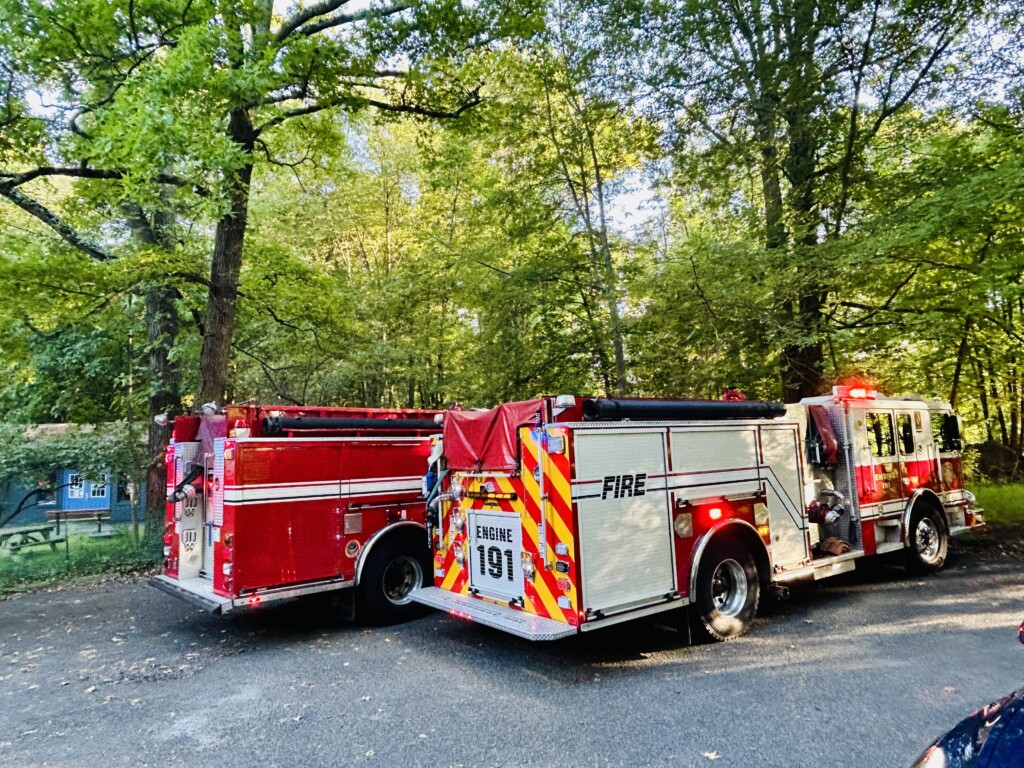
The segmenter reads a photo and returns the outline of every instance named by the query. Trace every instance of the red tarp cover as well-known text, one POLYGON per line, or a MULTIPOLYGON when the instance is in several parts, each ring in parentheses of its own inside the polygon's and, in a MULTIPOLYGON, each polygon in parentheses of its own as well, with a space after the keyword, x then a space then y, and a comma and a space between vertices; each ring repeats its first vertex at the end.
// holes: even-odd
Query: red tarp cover
POLYGON ((222 414, 212 415, 204 414, 195 440, 202 442, 202 450, 204 454, 212 454, 214 449, 213 443, 215 439, 227 437, 228 429, 227 416, 222 414))
POLYGON ((838 442, 834 432, 828 412, 823 406, 811 405, 808 409, 821 440, 823 451, 823 457, 825 465, 835 465, 838 460, 838 442))
POLYGON ((445 414, 443 430, 444 454, 448 468, 461 471, 513 471, 518 468, 517 451, 517 429, 523 425, 535 426, 539 424, 539 413, 543 410, 544 400, 536 400, 501 404, 488 411, 450 411, 445 414))

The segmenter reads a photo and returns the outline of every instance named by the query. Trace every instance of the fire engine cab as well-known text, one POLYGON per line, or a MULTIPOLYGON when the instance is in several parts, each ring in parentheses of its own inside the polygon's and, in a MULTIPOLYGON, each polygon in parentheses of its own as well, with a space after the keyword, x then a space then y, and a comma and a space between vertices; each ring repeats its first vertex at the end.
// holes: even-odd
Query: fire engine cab
POLYGON ((381 624, 401 620, 421 610, 408 597, 432 572, 431 554, 426 544, 421 486, 422 467, 430 452, 430 435, 441 431, 434 411, 270 406, 251 402, 175 419, 172 442, 166 451, 168 485, 163 574, 150 581, 155 587, 213 612, 258 606, 274 600, 337 591, 348 614, 356 611, 381 624))
POLYGON ((453 411, 445 415, 442 449, 428 476, 434 488, 427 498, 434 556, 434 586, 413 591, 413 600, 532 640, 551 640, 686 606, 696 629, 722 641, 746 632, 764 591, 801 579, 820 579, 852 570, 860 557, 900 551, 914 572, 937 571, 945 562, 948 538, 984 522, 971 494, 963 489, 960 422, 948 405, 911 399, 887 399, 863 388, 837 387, 831 396, 806 399, 795 405, 742 401, 682 401, 555 397, 501 405, 487 412, 453 411))

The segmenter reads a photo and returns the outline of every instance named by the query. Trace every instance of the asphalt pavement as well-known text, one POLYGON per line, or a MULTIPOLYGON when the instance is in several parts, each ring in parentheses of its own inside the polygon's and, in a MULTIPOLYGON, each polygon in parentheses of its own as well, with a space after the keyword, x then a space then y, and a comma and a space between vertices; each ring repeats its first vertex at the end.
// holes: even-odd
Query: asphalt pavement
POLYGON ((0 766, 226 766, 441 766, 907 766, 928 742, 971 711, 1024 684, 1024 649, 1015 640, 1015 627, 1024 615, 1024 566, 1013 559, 985 559, 954 550, 946 570, 932 577, 912 577, 881 564, 794 590, 788 602, 766 604, 750 634, 730 643, 687 646, 675 631, 645 620, 550 644, 535 644, 438 613, 389 629, 337 622, 320 608, 294 603, 222 617, 209 616, 140 582, 109 579, 94 585, 27 594, 0 603, 0 766))

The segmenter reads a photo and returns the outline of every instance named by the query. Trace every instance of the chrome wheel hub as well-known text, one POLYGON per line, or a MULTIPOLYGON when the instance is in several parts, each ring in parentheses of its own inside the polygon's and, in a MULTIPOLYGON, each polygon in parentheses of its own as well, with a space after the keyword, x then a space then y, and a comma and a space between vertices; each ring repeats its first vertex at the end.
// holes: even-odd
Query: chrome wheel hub
POLYGON ((727 559, 718 564, 713 574, 711 584, 711 593, 713 606, 718 612, 727 616, 735 616, 739 614, 746 602, 748 589, 747 577, 746 572, 740 563, 732 559, 727 559))
POLYGON ((414 558, 406 555, 394 559, 388 566, 383 575, 383 590, 386 597, 392 604, 401 605, 409 603, 411 591, 422 583, 422 568, 419 562, 414 558))
POLYGON ((938 558, 940 547, 940 534, 934 521, 929 517, 923 517, 918 523, 915 531, 916 547, 918 554, 922 560, 928 563, 934 563, 938 558))

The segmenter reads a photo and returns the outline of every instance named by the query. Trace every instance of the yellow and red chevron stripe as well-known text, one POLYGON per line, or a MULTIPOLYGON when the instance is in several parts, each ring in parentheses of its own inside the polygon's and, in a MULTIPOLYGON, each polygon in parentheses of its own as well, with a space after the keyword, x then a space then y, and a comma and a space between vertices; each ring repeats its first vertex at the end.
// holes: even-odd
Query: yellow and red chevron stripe
POLYGON ((526 585, 527 609, 534 608, 531 612, 568 623, 574 626, 578 625, 578 594, 570 484, 569 460, 566 453, 549 454, 540 444, 546 433, 557 432, 565 440, 564 430, 557 428, 532 429, 524 427, 520 431, 522 469, 520 476, 526 513, 523 517, 524 525, 524 545, 539 555, 539 534, 541 514, 545 521, 546 562, 536 558, 536 575, 532 583, 526 585), (560 573, 554 567, 559 560, 568 566, 568 572, 560 573), (567 555, 556 555, 555 546, 560 543, 565 545, 567 555), (568 598, 569 607, 563 608, 558 605, 558 597, 568 598), (544 497, 541 496, 541 484, 537 478, 543 475, 544 497))
POLYGON ((459 504, 444 501, 441 525, 443 533, 442 544, 437 556, 440 575, 435 576, 435 585, 462 595, 470 592, 468 552, 465 547, 468 531, 456 532, 450 518, 456 509, 468 523, 470 511, 499 511, 518 515, 521 520, 523 551, 532 555, 535 567, 534 579, 524 579, 523 596, 523 611, 578 626, 577 584, 568 456, 564 453, 550 455, 545 451, 538 451, 538 439, 542 432, 523 427, 520 432, 522 462, 520 475, 454 473, 451 479, 460 482, 464 492, 459 504), (546 522, 546 558, 541 559, 539 534, 542 509, 546 522), (494 494, 476 494, 485 483, 491 483, 494 494), (565 544, 566 555, 556 555, 555 544, 565 544), (460 547, 466 556, 460 566, 455 554, 460 547), (541 498, 539 476, 543 472, 545 500, 541 498), (559 606, 558 597, 568 598, 568 607, 559 606), (555 565, 560 560, 566 572, 556 571, 555 565), (538 474, 538 455, 541 469, 538 474))
POLYGON ((476 475, 456 473, 452 475, 452 481, 458 481, 463 488, 464 494, 459 503, 444 502, 442 521, 443 538, 442 543, 441 568, 444 576, 435 577, 435 584, 441 588, 461 594, 469 594, 469 561, 466 547, 467 531, 456 532, 451 520, 453 512, 458 511, 468 526, 468 513, 472 511, 499 511, 518 514, 522 517, 522 506, 520 502, 507 500, 471 498, 469 494, 479 491, 483 483, 491 482, 500 493, 509 494, 516 490, 511 483, 512 478, 504 475, 476 475), (466 556, 462 565, 457 562, 455 552, 461 548, 466 556))

